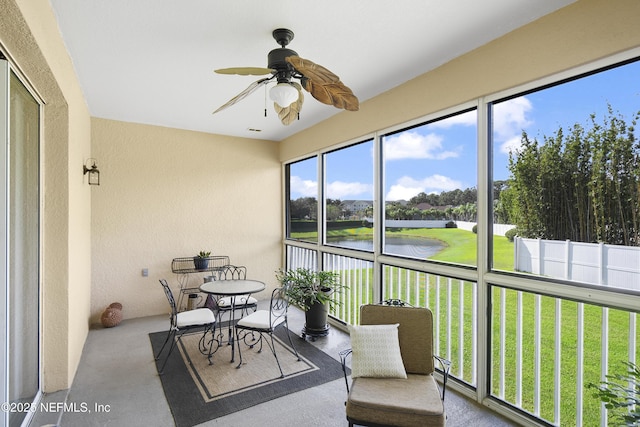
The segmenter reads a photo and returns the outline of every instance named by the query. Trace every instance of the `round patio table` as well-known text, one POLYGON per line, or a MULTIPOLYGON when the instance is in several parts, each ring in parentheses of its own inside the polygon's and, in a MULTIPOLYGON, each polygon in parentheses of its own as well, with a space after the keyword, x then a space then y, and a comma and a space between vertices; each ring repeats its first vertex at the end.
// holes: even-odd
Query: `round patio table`
MULTIPOLYGON (((219 297, 231 297, 231 312, 230 329, 235 326, 235 301, 237 296, 246 296, 247 300, 251 294, 264 290, 266 286, 263 282, 255 280, 215 280, 210 282, 206 282, 200 286, 200 290, 204 293, 215 295, 219 297)), ((232 346, 231 351, 231 362, 234 362, 235 351, 234 334, 229 332, 229 342, 232 346)))

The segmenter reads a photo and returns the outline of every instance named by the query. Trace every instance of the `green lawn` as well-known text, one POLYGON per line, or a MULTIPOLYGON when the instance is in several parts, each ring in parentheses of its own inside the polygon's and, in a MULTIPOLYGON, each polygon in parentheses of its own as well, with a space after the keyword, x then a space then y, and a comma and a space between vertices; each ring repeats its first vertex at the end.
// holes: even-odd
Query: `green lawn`
MULTIPOLYGON (((534 412, 535 346, 536 298, 540 298, 540 364, 539 371, 541 395, 540 417, 553 422, 554 372, 557 299, 505 289, 505 367, 500 367, 500 332, 501 288, 493 288, 491 321, 492 393, 498 395, 499 379, 503 368, 505 381, 505 401, 516 403, 516 324, 519 293, 522 300, 522 409, 534 412)), ((472 350, 472 284, 433 275, 409 273, 404 269, 385 267, 385 283, 396 283, 400 289, 411 289, 409 299, 415 303, 423 304, 427 297, 432 310, 438 300, 440 307, 440 343, 438 351, 443 356, 447 348, 451 348, 452 372, 466 381, 471 381, 472 350), (458 357, 459 342, 457 337, 462 330, 463 360, 458 357), (459 324, 458 316, 462 305, 463 324, 459 324), (420 295, 415 295, 415 282, 419 282, 420 295), (452 338, 451 344, 446 342, 448 327, 452 338), (446 308, 449 304, 452 310, 448 318, 446 308), (461 376, 458 370, 461 365, 465 369, 461 376)), ((575 426, 578 331, 578 311, 582 305, 572 301, 562 300, 558 315, 560 321, 561 399, 561 426, 575 426)), ((584 355, 583 426, 599 426, 600 403, 585 385, 599 382, 601 366, 603 307, 582 304, 584 322, 583 331, 584 355)), ((395 237, 425 237, 442 241, 446 247, 429 259, 463 265, 476 265, 477 237, 473 232, 457 229, 403 229, 387 233, 395 237)), ((623 369, 621 361, 628 359, 629 312, 608 309, 608 347, 609 373, 623 369)), ((496 269, 508 271, 513 270, 513 244, 502 236, 493 236, 493 264, 496 269)), ((372 230, 367 227, 348 230, 336 230, 332 236, 372 239, 372 230)), ((640 328, 637 328, 636 342, 640 343, 640 328)), ((371 272, 358 272, 369 276, 372 284, 371 272)), ((359 302, 359 295, 349 297, 359 302)), ((640 354, 640 344, 636 351, 640 354)))
MULTIPOLYGON (((403 229, 398 232, 386 233, 395 237, 407 236, 405 237, 421 237, 440 240, 447 246, 438 253, 430 258, 433 260, 473 266, 477 266, 477 234, 468 231, 456 228, 443 228, 439 229, 403 229)), ((494 236, 493 242, 494 252, 494 265, 496 269, 504 270, 513 271, 513 243, 503 236, 494 236)))

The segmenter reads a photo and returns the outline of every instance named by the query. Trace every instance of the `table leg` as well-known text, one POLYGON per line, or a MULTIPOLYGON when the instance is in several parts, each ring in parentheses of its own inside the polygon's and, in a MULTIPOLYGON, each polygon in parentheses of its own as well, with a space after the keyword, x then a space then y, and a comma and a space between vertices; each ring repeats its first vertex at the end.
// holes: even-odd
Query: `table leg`
POLYGON ((229 329, 228 331, 229 335, 229 339, 231 346, 231 359, 230 363, 233 363, 235 359, 235 300, 236 296, 231 296, 231 309, 229 329))

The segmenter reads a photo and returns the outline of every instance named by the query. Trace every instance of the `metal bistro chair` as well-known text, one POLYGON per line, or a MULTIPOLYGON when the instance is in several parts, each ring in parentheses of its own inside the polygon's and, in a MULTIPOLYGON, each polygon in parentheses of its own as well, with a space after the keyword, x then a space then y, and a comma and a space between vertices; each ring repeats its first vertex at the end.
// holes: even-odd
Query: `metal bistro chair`
POLYGON ((352 348, 340 353, 348 395, 346 406, 346 415, 349 425, 380 426, 444 426, 446 421, 444 406, 444 397, 450 362, 433 354, 433 320, 431 311, 426 308, 411 307, 398 300, 391 300, 381 304, 364 305, 360 307, 360 326, 350 326, 352 348), (442 364, 444 379, 441 393, 433 374, 435 370, 434 359, 442 364), (346 357, 352 355, 352 382, 350 388, 347 378, 346 357))
MULTIPOLYGON (((227 265, 218 269, 217 280, 246 280, 247 270, 245 266, 239 266, 227 265)), ((248 314, 248 310, 251 309, 255 312, 257 308, 257 299, 249 295, 240 295, 235 297, 235 310, 243 310, 243 314, 248 314)), ((220 316, 231 311, 232 305, 232 297, 224 297, 217 300, 217 305, 220 316)))
POLYGON ((286 292, 286 287, 284 286, 273 290, 270 302, 270 310, 259 310, 246 316, 239 320, 235 327, 235 334, 240 361, 236 368, 240 368, 243 362, 241 347, 241 340, 252 349, 259 342, 259 347, 258 352, 262 351, 263 340, 265 341, 265 335, 269 335, 269 340, 266 340, 267 344, 275 358, 280 372, 280 377, 283 379, 284 375, 276 352, 273 335, 276 329, 280 326, 284 327, 290 344, 294 351, 296 357, 300 361, 300 357, 290 335, 287 318, 289 302, 286 292), (257 333, 260 335, 257 341, 252 334, 257 333))
POLYGON ((175 336, 179 342, 184 333, 191 330, 199 329, 203 330, 203 334, 199 342, 199 349, 201 353, 207 356, 210 364, 212 364, 211 357, 213 353, 212 349, 214 340, 216 317, 213 311, 207 308, 202 308, 180 312, 177 311, 176 301, 170 288, 166 280, 161 278, 160 282, 163 288, 171 309, 170 322, 170 327, 165 340, 161 348, 155 357, 156 362, 159 358, 167 344, 171 338, 171 344, 166 357, 159 371, 162 375, 165 366, 175 346, 176 341, 175 336), (211 339, 207 347, 206 337, 208 332, 211 332, 211 339))
MULTIPOLYGON (((222 325, 223 318, 226 313, 229 317, 228 334, 230 340, 232 337, 231 312, 233 306, 235 310, 241 310, 242 315, 248 314, 251 308, 254 312, 257 310, 257 299, 249 295, 239 295, 233 297, 229 296, 216 299, 213 295, 208 295, 204 306, 216 311, 218 323, 222 325)), ((246 280, 247 270, 245 266, 226 265, 217 269, 216 274, 205 278, 205 280, 246 280)), ((221 335, 218 340, 221 341, 221 335)))

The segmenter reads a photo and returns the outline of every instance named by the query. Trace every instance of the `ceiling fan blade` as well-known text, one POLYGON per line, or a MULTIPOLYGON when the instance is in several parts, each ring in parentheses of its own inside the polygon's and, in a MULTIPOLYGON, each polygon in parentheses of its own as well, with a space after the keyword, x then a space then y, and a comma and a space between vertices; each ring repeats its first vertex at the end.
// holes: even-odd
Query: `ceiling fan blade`
POLYGON ((278 115, 283 125, 289 125, 298 119, 304 100, 304 97, 302 91, 302 87, 297 83, 293 82, 292 84, 298 91, 299 95, 298 100, 292 103, 287 107, 282 107, 274 102, 274 108, 278 115))
POLYGON ((214 70, 214 72, 219 74, 242 75, 258 75, 256 76, 270 74, 274 71, 268 68, 256 67, 235 67, 233 68, 227 68, 214 70))
POLYGON ((339 77, 321 65, 316 64, 309 60, 294 56, 286 57, 286 61, 293 66, 296 71, 303 75, 301 81, 305 90, 309 91, 314 98, 323 103, 334 106, 337 108, 353 111, 359 111, 359 101, 352 91, 340 81, 339 77))
POLYGON ((259 87, 268 83, 268 82, 274 78, 272 77, 266 78, 253 82, 250 86, 223 105, 213 112, 212 115, 235 104, 249 95, 259 88, 259 87))
POLYGON ((330 83, 336 83, 340 81, 339 77, 326 68, 309 60, 296 56, 290 56, 284 59, 290 64, 301 74, 317 83, 329 84, 330 83))
POLYGON ((337 108, 352 111, 359 111, 359 100, 348 87, 341 82, 326 84, 318 83, 305 77, 301 81, 303 86, 314 98, 323 103, 328 105, 332 105, 337 108))

